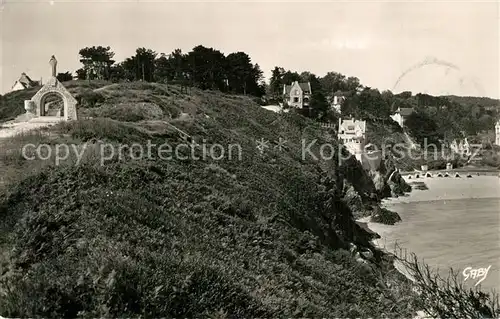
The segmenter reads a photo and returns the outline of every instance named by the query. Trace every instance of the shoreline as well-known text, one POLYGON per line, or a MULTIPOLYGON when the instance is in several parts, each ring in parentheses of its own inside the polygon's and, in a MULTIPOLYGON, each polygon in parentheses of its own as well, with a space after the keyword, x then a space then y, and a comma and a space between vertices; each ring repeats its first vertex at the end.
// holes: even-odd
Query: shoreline
MULTIPOLYGON (((371 232, 380 235, 378 231, 380 231, 377 226, 374 226, 374 224, 381 225, 385 225, 380 223, 370 222, 371 217, 367 216, 356 220, 357 223, 361 223, 365 227, 371 232)), ((414 278, 407 272, 403 264, 399 260, 395 259, 394 261, 394 265, 397 270, 407 278, 413 282, 415 282, 414 278)), ((371 240, 371 242, 374 246, 374 247, 383 252, 391 255, 395 256, 394 252, 389 250, 380 243, 381 238, 376 238, 371 240)))
MULTIPOLYGON (((363 217, 355 221, 370 232, 377 234, 381 238, 375 238, 371 240, 373 246, 384 253, 397 257, 397 253, 394 246, 394 240, 390 243, 386 243, 386 239, 391 232, 401 223, 407 222, 401 215, 400 211, 394 210, 394 206, 401 204, 432 202, 460 200, 467 199, 496 199, 500 198, 500 191, 497 185, 500 185, 500 178, 498 178, 498 171, 491 174, 483 174, 469 178, 435 178, 426 177, 415 179, 408 179, 406 175, 402 177, 412 188, 411 192, 399 197, 389 197, 381 200, 380 207, 395 211, 401 218, 401 222, 394 225, 388 225, 371 221, 371 216, 363 217), (486 184, 487 190, 478 194, 470 191, 480 184, 483 188, 486 184), (423 184, 427 187, 419 190, 418 186, 423 184), (493 186, 490 190, 487 185, 493 186)), ((413 282, 415 281, 402 262, 395 257, 393 264, 397 271, 413 282)), ((417 318, 428 318, 423 312, 417 311, 417 318)), ((398 238, 395 242, 402 242, 405 247, 407 238, 398 238)))
MULTIPOLYGON (((385 254, 387 254, 395 257, 393 261, 393 265, 396 271, 397 271, 404 276, 414 284, 415 280, 411 274, 407 270, 403 263, 396 258, 394 252, 390 251, 379 242, 380 238, 376 238, 371 240, 371 242, 375 248, 381 251, 385 254)), ((380 235, 376 228, 372 225, 377 223, 370 222, 371 216, 366 216, 355 221, 359 224, 363 224, 360 226, 366 229, 370 232, 375 233, 380 235)), ((414 315, 412 319, 431 319, 431 317, 426 314, 424 310, 417 310, 414 315)), ((382 223, 378 225, 383 225, 382 223)))
MULTIPOLYGON (((454 193, 446 193, 440 194, 439 192, 450 190, 445 186, 457 186, 456 182, 473 183, 481 183, 482 186, 484 182, 496 183, 500 184, 500 179, 495 175, 485 175, 477 176, 468 179, 446 178, 430 178, 408 179, 404 177, 405 182, 412 186, 412 191, 402 196, 394 197, 389 197, 381 199, 380 208, 393 209, 393 205, 398 204, 421 203, 425 202, 446 201, 469 199, 496 199, 500 198, 500 191, 484 192, 475 196, 471 196, 458 187, 458 192, 454 193), (427 186, 432 186, 425 189, 420 189, 413 187, 423 183, 427 186)), ((356 222, 361 224, 370 232, 378 234, 381 238, 372 239, 372 243, 376 248, 387 252, 391 254, 382 243, 384 233, 391 227, 398 227, 399 223, 403 223, 406 221, 401 217, 401 222, 394 225, 388 225, 371 221, 372 216, 367 216, 356 220, 356 222)), ((395 211, 398 215, 401 213, 395 211)), ((452 188, 457 190, 457 187, 452 188)))

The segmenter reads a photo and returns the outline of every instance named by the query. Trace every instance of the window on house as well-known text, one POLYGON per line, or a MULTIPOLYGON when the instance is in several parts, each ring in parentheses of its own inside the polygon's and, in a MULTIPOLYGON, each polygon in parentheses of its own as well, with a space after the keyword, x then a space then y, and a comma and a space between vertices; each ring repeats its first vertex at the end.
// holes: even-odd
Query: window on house
POLYGON ((293 102, 298 103, 299 102, 299 98, 298 97, 294 97, 293 100, 293 102))

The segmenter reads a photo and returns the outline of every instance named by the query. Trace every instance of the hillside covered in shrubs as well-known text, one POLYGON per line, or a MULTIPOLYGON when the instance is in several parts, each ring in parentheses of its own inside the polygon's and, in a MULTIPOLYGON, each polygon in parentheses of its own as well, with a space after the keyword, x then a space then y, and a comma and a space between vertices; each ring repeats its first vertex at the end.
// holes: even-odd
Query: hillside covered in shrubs
POLYGON ((80 98, 80 121, 66 123, 11 139, 4 146, 12 151, 2 153, 2 161, 10 168, 12 177, 1 203, 3 259, 0 306, 0 313, 9 317, 28 316, 162 316, 189 317, 206 315, 226 317, 323 316, 365 316, 375 313, 411 314, 411 293, 403 294, 384 286, 387 281, 400 280, 397 275, 384 275, 381 254, 375 253, 372 261, 360 262, 347 250, 352 242, 360 250, 375 251, 369 242, 372 236, 356 224, 349 206, 341 199, 346 185, 359 189, 361 198, 369 198, 375 187, 355 161, 346 164, 343 172, 335 159, 320 162, 301 156, 301 140, 317 139, 316 154, 321 143, 335 143, 317 124, 298 115, 281 116, 260 108, 248 98, 194 90, 190 95, 181 94, 178 87, 136 83, 104 86, 98 89, 85 88, 71 83, 67 86, 80 98), (182 130, 198 143, 241 144, 241 159, 191 160, 185 150, 186 159, 161 160, 157 158, 132 159, 129 153, 109 159, 101 166, 100 143, 119 145, 137 143, 142 145, 167 143, 173 146, 186 142, 175 128, 182 130), (83 159, 77 167, 71 157, 56 167, 51 161, 25 160, 20 153, 21 144, 29 142, 45 144, 69 143, 86 147, 83 159), (271 147, 261 156, 255 141, 262 138, 273 142, 281 137, 289 141, 282 152, 271 147), (18 181, 16 174, 29 169, 34 172, 18 181), (394 301, 408 300, 393 308, 394 301))
MULTIPOLYGON (((384 177, 393 168, 389 162, 379 173, 380 185, 352 158, 340 161, 338 151, 330 159, 320 159, 320 146, 327 143, 338 149, 335 139, 315 122, 294 113, 277 114, 259 107, 251 98, 195 89, 183 94, 180 87, 155 83, 91 84, 74 81, 66 84, 79 100, 79 120, 60 124, 1 141, 0 165, 4 177, 0 192, 0 315, 8 317, 202 317, 225 318, 258 317, 391 317, 408 318, 421 308, 421 298, 413 291, 411 283, 393 268, 391 258, 374 248, 370 242, 374 235, 357 224, 353 215, 366 211, 385 216, 378 203, 387 191, 384 177), (63 143, 80 152, 81 159, 72 151, 56 165, 54 159, 25 158, 20 150, 28 143, 49 145, 53 151, 63 143), (203 149, 189 147, 193 142, 206 145, 239 145, 237 156, 203 157, 203 149), (147 156, 132 145, 185 145, 172 158, 162 158, 154 151, 147 156), (307 156, 303 156, 302 141, 315 142, 307 156), (279 138, 285 139, 287 143, 278 148, 279 138), (256 141, 268 141, 265 148, 256 141)), ((3 119, 12 118, 21 113, 9 112, 3 119)))

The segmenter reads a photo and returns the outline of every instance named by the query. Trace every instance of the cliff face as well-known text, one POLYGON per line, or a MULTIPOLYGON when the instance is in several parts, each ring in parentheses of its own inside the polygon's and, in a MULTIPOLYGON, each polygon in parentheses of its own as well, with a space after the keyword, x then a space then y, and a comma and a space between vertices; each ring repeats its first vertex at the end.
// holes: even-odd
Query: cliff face
POLYGON ((353 158, 343 163, 342 171, 344 180, 344 187, 343 200, 350 208, 356 218, 371 216, 373 221, 392 224, 401 220, 398 214, 385 209, 381 209, 380 205, 381 199, 391 197, 397 197, 411 191, 411 186, 408 185, 397 170, 392 159, 388 157, 381 162, 378 170, 365 171, 357 161, 353 158))
POLYGON ((382 166, 380 170, 384 175, 384 179, 389 186, 391 190, 391 196, 396 197, 402 195, 407 192, 411 192, 411 186, 408 185, 399 173, 395 165, 395 161, 390 156, 384 160, 382 166))

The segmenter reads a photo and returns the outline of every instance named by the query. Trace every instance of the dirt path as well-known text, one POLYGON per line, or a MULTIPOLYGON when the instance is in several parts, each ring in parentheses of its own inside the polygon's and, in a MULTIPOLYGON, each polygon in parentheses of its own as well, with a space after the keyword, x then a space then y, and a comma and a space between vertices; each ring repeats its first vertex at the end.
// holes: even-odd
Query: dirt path
POLYGON ((0 126, 0 139, 5 138, 11 137, 16 135, 24 133, 31 130, 51 125, 53 123, 33 122, 27 122, 23 123, 7 123, 0 126))

